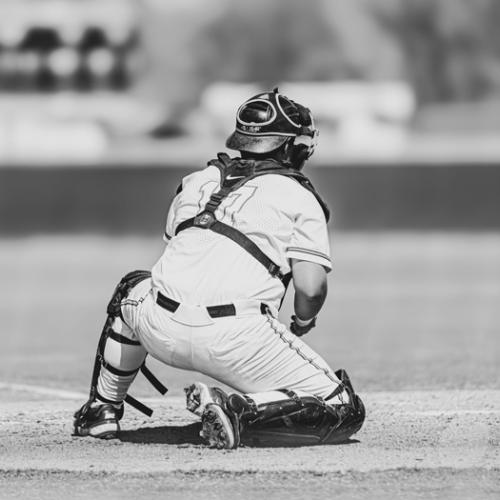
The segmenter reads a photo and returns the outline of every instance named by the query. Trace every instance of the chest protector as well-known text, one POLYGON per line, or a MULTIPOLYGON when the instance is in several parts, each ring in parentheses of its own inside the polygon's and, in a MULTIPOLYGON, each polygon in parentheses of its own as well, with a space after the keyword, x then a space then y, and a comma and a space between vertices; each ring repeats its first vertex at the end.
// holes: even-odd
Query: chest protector
POLYGON ((299 171, 284 167, 274 160, 268 160, 260 161, 237 158, 231 159, 226 153, 220 153, 217 159, 210 161, 208 165, 216 166, 219 170, 221 175, 220 189, 211 195, 208 202, 200 213, 193 217, 182 222, 177 226, 175 234, 192 227, 207 229, 222 235, 232 240, 251 255, 266 268, 271 275, 283 281, 286 287, 291 275, 284 275, 277 264, 272 261, 250 238, 240 231, 216 219, 215 212, 227 196, 254 178, 268 174, 282 175, 293 179, 315 196, 322 208, 327 222, 329 218, 329 211, 325 203, 320 197, 307 177, 299 171))

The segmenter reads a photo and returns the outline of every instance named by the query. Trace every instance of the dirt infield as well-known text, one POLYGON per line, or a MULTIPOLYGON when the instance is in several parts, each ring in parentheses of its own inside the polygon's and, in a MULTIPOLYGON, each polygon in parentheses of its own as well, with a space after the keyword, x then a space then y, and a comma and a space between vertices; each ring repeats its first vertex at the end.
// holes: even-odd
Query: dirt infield
POLYGON ((392 499, 496 500, 498 496, 498 470, 488 471, 475 469, 462 471, 451 469, 419 469, 415 470, 397 470, 362 473, 356 472, 318 474, 314 473, 284 473, 248 472, 236 475, 222 471, 210 472, 155 474, 146 475, 103 473, 70 473, 57 471, 43 472, 23 472, 0 477, 3 499, 22 499, 29 498, 34 500, 75 498, 79 500, 101 498, 112 500, 163 499, 181 500, 195 498, 225 500, 236 500, 262 498, 281 500, 318 498, 387 500, 392 499))
POLYGON ((146 419, 132 409, 127 410, 119 440, 105 441, 71 436, 71 415, 80 402, 72 399, 42 400, 26 392, 8 391, 1 391, 0 412, 3 416, 0 425, 0 498, 57 498, 95 498, 95 491, 105 489, 110 498, 137 498, 138 492, 146 488, 149 498, 158 498, 168 490, 170 499, 200 494, 202 498, 251 498, 245 494, 272 493, 272 498, 310 498, 312 494, 325 495, 337 490, 346 498, 381 498, 391 490, 393 496, 433 498, 496 498, 500 491, 500 391, 384 392, 362 394, 368 409, 367 425, 348 444, 333 446, 294 448, 242 448, 231 452, 205 449, 198 436, 199 422, 184 409, 184 400, 176 397, 150 401, 156 410, 152 419, 146 419))
MULTIPOLYGON (((119 441, 105 442, 71 436, 71 415, 85 399, 96 342, 103 322, 103 310, 116 281, 130 269, 151 267, 161 250, 161 241, 152 238, 80 236, 45 236, 0 240, 0 273, 2 285, 0 348, 0 499, 176 498, 313 498, 408 498, 497 499, 500 495, 500 351, 500 235, 495 233, 338 233, 333 246, 335 265, 329 281, 329 298, 315 330, 305 338, 335 368, 346 367, 369 410, 366 425, 350 444, 317 448, 206 450, 198 438, 199 423, 183 409, 182 387, 202 376, 160 366, 154 359, 147 362, 171 391, 160 400, 141 377, 134 384, 131 395, 149 399, 156 412, 151 420, 129 408, 119 441)), ((289 298, 281 314, 285 321, 291 312, 289 298)))

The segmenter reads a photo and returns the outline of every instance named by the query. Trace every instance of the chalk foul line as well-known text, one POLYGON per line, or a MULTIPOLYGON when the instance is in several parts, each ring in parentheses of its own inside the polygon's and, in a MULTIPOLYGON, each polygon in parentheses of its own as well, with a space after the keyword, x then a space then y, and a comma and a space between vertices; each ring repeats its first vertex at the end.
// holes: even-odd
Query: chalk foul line
MULTIPOLYGON (((85 393, 35 385, 0 382, 0 390, 17 393, 22 392, 64 400, 86 400, 89 393, 85 393)), ((440 410, 433 409, 423 410, 416 410, 400 409, 393 408, 392 411, 401 415, 418 415, 430 417, 437 417, 459 415, 493 415, 500 414, 500 408, 469 409, 463 408, 440 410)), ((143 401, 149 404, 164 404, 168 399, 172 403, 183 404, 185 398, 176 396, 167 396, 160 398, 139 398, 143 401)), ((413 392, 411 391, 401 391, 398 393, 405 392, 413 392)), ((450 393, 457 393, 457 391, 450 391, 450 393)), ((386 398, 388 393, 383 393, 386 398)), ((377 393, 372 393, 372 397, 376 394, 377 393)), ((393 394, 397 395, 398 391, 393 394)))

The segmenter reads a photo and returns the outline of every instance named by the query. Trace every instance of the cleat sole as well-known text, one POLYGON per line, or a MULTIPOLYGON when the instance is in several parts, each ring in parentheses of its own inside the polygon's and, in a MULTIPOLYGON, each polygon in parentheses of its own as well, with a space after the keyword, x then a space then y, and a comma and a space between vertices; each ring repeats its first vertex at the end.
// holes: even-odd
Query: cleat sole
POLYGON ((105 439, 111 439, 116 438, 119 430, 119 424, 116 422, 108 422, 94 426, 89 429, 89 435, 96 438, 105 439))
POLYGON ((104 422, 95 425, 89 428, 85 427, 79 427, 75 428, 74 435, 77 436, 84 437, 88 436, 101 439, 111 439, 116 438, 120 428, 118 422, 104 422))
POLYGON ((229 418, 220 406, 215 403, 209 403, 204 411, 202 419, 202 429, 200 433, 200 436, 207 441, 210 447, 220 449, 232 449, 236 447, 236 442, 231 422, 229 418))

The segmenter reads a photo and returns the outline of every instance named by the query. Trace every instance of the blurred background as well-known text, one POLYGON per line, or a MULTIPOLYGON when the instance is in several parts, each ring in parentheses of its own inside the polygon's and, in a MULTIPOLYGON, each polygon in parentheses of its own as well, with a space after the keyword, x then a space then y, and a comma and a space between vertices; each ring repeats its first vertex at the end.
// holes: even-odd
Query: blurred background
MULTIPOLYGON (((233 126, 235 107, 253 93, 279 84, 283 92, 305 102, 317 117, 323 136, 317 159, 326 163, 339 158, 353 160, 432 160, 496 159, 500 153, 497 135, 500 128, 500 6, 496 0, 313 0, 306 3, 296 0, 253 1, 231 0, 43 0, 0 0, 0 162, 5 163, 78 163, 143 158, 167 162, 175 146, 164 139, 189 138, 183 145, 212 140, 215 148, 233 126)), ((182 156, 203 156, 204 151, 190 147, 182 150, 182 156)))
POLYGON ((325 330, 335 331, 336 346, 325 336, 332 362, 337 366, 337 355, 357 368, 366 387, 379 387, 372 373, 384 373, 392 386, 467 385, 472 377, 478 385, 499 384, 500 253, 500 1, 491 0, 210 0, 0 0, 0 259, 3 360, 0 369, 0 380, 39 380, 83 386, 106 299, 120 275, 135 267, 150 268, 159 254, 166 211, 180 178, 215 156, 234 126, 235 109, 249 96, 278 85, 283 93, 311 108, 320 129, 320 142, 307 171, 333 209, 334 257, 337 261, 325 330), (22 375, 17 366, 28 358, 30 369, 22 375), (398 360, 387 355, 395 348, 404 355, 398 360), (49 368, 56 359, 62 369, 49 368), (392 373, 404 374, 402 383, 392 373))

